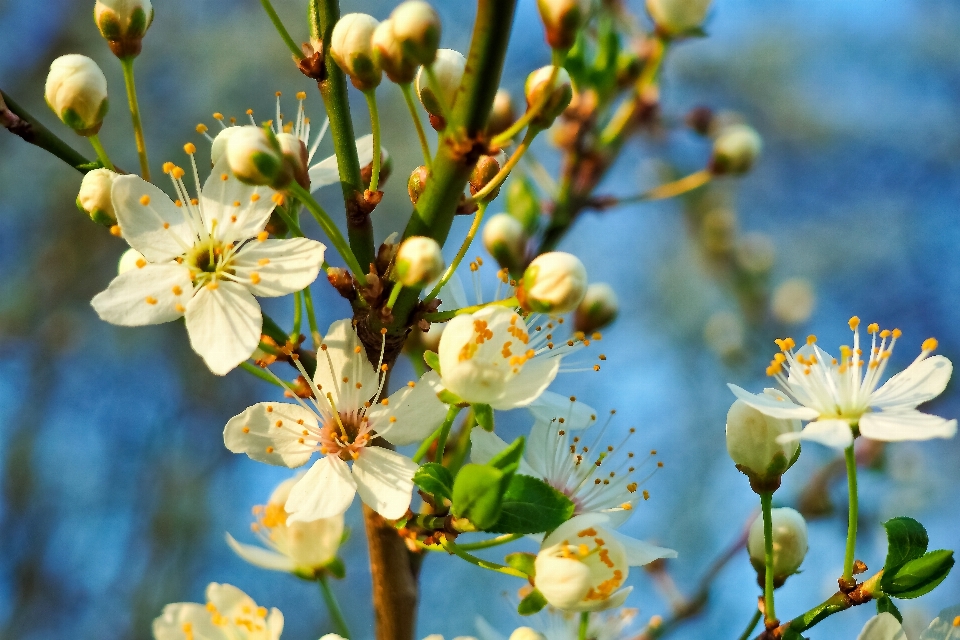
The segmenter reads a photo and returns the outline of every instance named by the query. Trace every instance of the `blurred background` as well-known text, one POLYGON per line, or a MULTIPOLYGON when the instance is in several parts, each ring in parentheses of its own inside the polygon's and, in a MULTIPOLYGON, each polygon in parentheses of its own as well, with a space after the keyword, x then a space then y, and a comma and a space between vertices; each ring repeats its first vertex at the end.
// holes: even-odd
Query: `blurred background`
MULTIPOLYGON (((626 195, 704 166, 710 144, 681 125, 686 112, 699 105, 738 114, 758 129, 766 142, 762 158, 743 180, 721 182, 682 200, 627 206, 584 216, 561 246, 581 256, 593 280, 611 282, 622 302, 621 318, 604 334, 602 372, 561 375, 552 387, 603 410, 617 409, 612 439, 636 425, 641 449, 656 449, 665 466, 644 486, 652 493, 622 530, 680 551, 659 573, 631 572, 636 632, 651 615, 670 616, 670 601, 696 592, 710 563, 736 541, 758 507, 756 497, 725 454, 724 416, 732 400, 726 381, 759 391, 775 337, 815 333, 830 350, 850 340, 845 321, 852 315, 905 331, 891 364, 906 366, 929 335, 940 339, 940 352, 955 360, 960 350, 960 225, 956 224, 960 187, 960 8, 954 0, 781 0, 716 0, 705 38, 672 49, 663 76, 664 133, 632 143, 599 192, 626 195)), ((315 638, 331 630, 317 585, 245 565, 223 542, 226 531, 249 543, 250 510, 290 474, 226 452, 220 435, 225 421, 255 401, 276 397, 274 389, 240 371, 216 379, 189 348, 182 323, 128 330, 100 322, 88 301, 112 279, 123 244, 74 209, 80 174, 8 133, 0 132, 0 549, 0 639, 150 638, 150 622, 169 601, 202 601, 207 582, 230 582, 286 614, 285 638, 315 638)), ((137 63, 140 99, 154 171, 166 160, 183 161, 181 147, 188 140, 209 149, 193 128, 216 111, 239 116, 248 108, 271 115, 278 89, 292 115, 296 91, 308 91, 307 114, 321 123, 323 106, 310 81, 299 75, 256 0, 167 0, 156 3, 156 18, 137 63)), ((92 0, 0 1, 0 87, 85 155, 93 155, 86 142, 64 128, 42 102, 43 83, 50 61, 64 53, 84 53, 101 63, 114 99, 100 136, 117 164, 137 166, 120 67, 91 22, 92 0)), ((886 553, 881 521, 898 514, 915 517, 928 527, 932 548, 960 548, 960 441, 870 447, 862 473, 860 557, 875 571, 886 553)), ((776 504, 802 508, 810 518, 810 550, 802 571, 778 591, 777 612, 791 618, 835 591, 843 554, 847 494, 832 451, 810 444, 776 496, 776 504)), ((423 566, 419 634, 474 635, 479 615, 505 636, 518 624, 516 581, 443 557, 428 557, 423 566)), ((742 551, 719 572, 703 612, 672 632, 676 639, 737 637, 755 607, 755 575, 742 551)), ((395 170, 374 220, 378 241, 402 227, 410 209, 404 182, 419 160, 415 136, 398 90, 386 81, 379 90, 386 142, 395 170)), ((358 504, 347 515, 353 534, 342 550, 348 576, 334 586, 356 638, 372 638, 369 575, 358 504)), ((533 0, 521 0, 503 84, 519 97, 526 73, 550 61, 533 0)), ((911 639, 942 608, 960 602, 960 574, 921 600, 901 602, 911 639)), ((473 2, 435 2, 445 24, 442 46, 467 51, 473 2)), ((870 605, 831 618, 807 634, 816 639, 853 638, 875 609, 870 605)), ((349 314, 348 305, 321 280, 314 287, 321 327, 349 314)), ((305 1, 274 0, 296 41, 306 40, 305 1)), ((385 19, 394 2, 343 0, 343 12, 364 11, 385 19)), ((928 409, 947 418, 960 415, 956 383, 928 409)), ((507 440, 530 426, 525 411, 497 417, 507 440)), ((358 135, 370 130, 361 94, 352 91, 358 135)), ((287 302, 265 301, 265 310, 286 325, 292 315, 287 302)), ((545 139, 533 151, 552 172, 558 158, 545 139)), ((336 187, 320 193, 332 213, 343 210, 336 187)), ((470 222, 462 217, 450 237, 462 237, 470 222)), ((412 372, 405 364, 392 381, 401 385, 412 372)), ((493 266, 480 279, 492 291, 493 266)))

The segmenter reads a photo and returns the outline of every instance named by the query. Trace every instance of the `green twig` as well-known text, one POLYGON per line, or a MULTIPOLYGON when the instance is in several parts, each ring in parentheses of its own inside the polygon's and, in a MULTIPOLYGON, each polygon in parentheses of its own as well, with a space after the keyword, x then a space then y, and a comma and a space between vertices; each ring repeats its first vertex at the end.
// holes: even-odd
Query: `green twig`
POLYGON ((412 83, 407 82, 399 85, 414 123, 423 154, 425 164, 429 169, 432 161, 430 147, 415 102, 412 89, 412 83))
POLYGON ((855 451, 852 443, 845 451, 845 456, 848 484, 849 501, 848 522, 848 527, 843 574, 843 581, 849 584, 853 584, 853 570, 855 555, 858 513, 857 465, 855 451))
POLYGON ((314 349, 319 349, 322 341, 315 314, 311 290, 309 286, 303 290, 303 297, 309 326, 314 349))
POLYGON ((522 141, 505 164, 498 172, 482 189, 472 196, 471 201, 475 203, 484 202, 506 179, 510 173, 529 148, 531 143, 542 129, 536 126, 531 126, 526 132, 522 141))
POLYGON ((145 140, 135 84, 134 67, 135 57, 129 56, 120 59, 134 131, 137 150, 143 179, 150 182, 151 180, 145 140))
POLYGON ((764 619, 768 626, 775 626, 777 620, 774 603, 774 562, 772 512, 772 502, 773 492, 764 492, 760 494, 764 536, 764 558, 765 562, 764 585, 764 619), (771 621, 775 625, 770 625, 771 621))
POLYGON ((360 265, 350 246, 330 217, 309 193, 296 182, 292 182, 288 188, 304 205, 313 216, 324 231, 355 277, 362 280, 364 278, 365 270, 360 265))
POLYGON ((261 3, 268 16, 286 45, 296 59, 301 61, 305 57, 303 53, 286 29, 278 15, 271 4, 270 0, 261 0, 261 3))
POLYGON ((102 144, 99 139, 98 135, 94 134, 87 137, 96 153, 98 158, 104 167, 112 171, 115 171, 115 167, 110 160, 102 144))
POLYGON ((460 544, 458 546, 461 550, 470 551, 489 548, 509 543, 523 538, 523 534, 506 534, 490 539, 472 543, 460 544))
POLYGON ((412 457, 413 462, 418 463, 425 457, 432 445, 439 436, 443 428, 442 424, 427 438, 420 445, 412 457))
POLYGON ((578 640, 587 640, 587 636, 589 625, 589 618, 590 614, 587 610, 583 612, 581 612, 578 630, 578 640))
POLYGON ((455 405, 451 405, 448 410, 444 421, 441 425, 437 438, 436 452, 434 457, 435 461, 441 464, 443 463, 443 457, 447 439, 453 423, 461 408, 455 405))
POLYGON ((282 388, 287 388, 276 380, 277 379, 267 373, 257 366, 245 361, 240 363, 240 367, 244 370, 258 378, 269 383, 282 388))
POLYGON ((757 609, 752 617, 745 630, 738 639, 741 640, 749 640, 750 637, 754 629, 760 620, 762 616, 761 610, 757 609))
POLYGON ((0 125, 21 138, 26 142, 46 151, 82 173, 90 171, 92 162, 76 151, 38 121, 17 103, 7 94, 0 91, 0 125))
POLYGON ((346 640, 350 640, 349 630, 337 600, 330 586, 326 575, 320 573, 318 580, 323 598, 331 618, 336 633, 346 640))
POLYGON ((293 298, 294 302, 293 327, 290 334, 290 340, 295 343, 299 338, 301 332, 302 316, 302 295, 300 291, 296 291, 293 298))
POLYGON ((470 563, 482 568, 524 579, 528 579, 527 575, 511 567, 487 561, 472 555, 463 550, 452 540, 446 539, 443 543, 443 548, 450 553, 454 554, 470 563))
POLYGON ((507 299, 462 308, 443 312, 424 314, 423 318, 429 322, 443 322, 451 319, 457 316, 476 312, 484 308, 496 306, 511 307, 515 307, 519 304, 518 300, 515 296, 507 299))
POLYGON ((369 190, 375 192, 378 190, 381 167, 381 132, 380 121, 376 97, 376 89, 374 88, 363 92, 367 102, 371 121, 371 126, 373 138, 373 149, 372 172, 369 190))

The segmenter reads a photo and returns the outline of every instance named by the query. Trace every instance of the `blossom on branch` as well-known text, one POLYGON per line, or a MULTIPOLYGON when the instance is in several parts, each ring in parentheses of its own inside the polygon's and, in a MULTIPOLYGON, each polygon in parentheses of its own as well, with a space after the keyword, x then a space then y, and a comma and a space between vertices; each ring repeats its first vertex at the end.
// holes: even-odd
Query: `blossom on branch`
POLYGON ((269 610, 261 606, 240 589, 228 584, 210 583, 206 591, 207 604, 189 603, 175 603, 166 605, 161 616, 154 620, 152 627, 154 640, 279 640, 285 622, 282 613, 276 608, 269 610))

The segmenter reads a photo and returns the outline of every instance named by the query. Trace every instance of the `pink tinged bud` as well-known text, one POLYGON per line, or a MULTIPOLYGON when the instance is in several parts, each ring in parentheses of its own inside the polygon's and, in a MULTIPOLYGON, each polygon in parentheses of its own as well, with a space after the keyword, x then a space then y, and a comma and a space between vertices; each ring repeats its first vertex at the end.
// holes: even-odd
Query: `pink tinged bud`
POLYGON ((534 259, 525 270, 517 289, 517 297, 525 311, 555 314, 562 314, 575 310, 585 296, 587 285, 587 274, 584 266, 577 256, 563 252, 548 252, 534 259))
POLYGON ((407 287, 424 287, 427 283, 437 280, 443 272, 444 264, 440 246, 436 241, 427 237, 416 236, 405 239, 397 251, 393 271, 393 276, 396 281, 407 287))
POLYGON ((330 52, 335 62, 350 78, 355 87, 363 91, 375 88, 380 84, 382 77, 382 70, 373 46, 373 35, 380 23, 371 16, 361 13, 352 13, 342 16, 334 28, 331 39, 330 52))
POLYGON ((466 64, 466 60, 463 55, 456 51, 449 49, 441 49, 436 52, 436 58, 432 65, 433 71, 437 78, 440 94, 436 96, 428 80, 425 70, 421 69, 416 78, 416 90, 420 100, 427 112, 434 116, 439 117, 443 115, 440 99, 448 110, 452 108, 462 79, 466 64))
POLYGON ((548 127, 569 105, 573 97, 573 91, 570 76, 564 68, 549 65, 532 72, 528 77, 525 84, 525 93, 528 110, 539 106, 541 112, 531 123, 543 128, 548 127))
MULTIPOLYGON (((774 583, 779 586, 790 576, 797 572, 803 561, 808 550, 807 525, 801 514, 790 508, 776 508, 771 510, 771 517, 773 528, 773 561, 774 583)), ((747 546, 751 562, 755 569, 763 575, 765 568, 764 535, 763 519, 761 514, 751 525, 749 533, 747 546)))
POLYGON ((108 110, 107 81, 99 66, 90 58, 77 54, 69 54, 57 58, 51 65, 45 85, 45 98, 48 105, 63 122, 82 136, 91 136, 97 133, 108 110))
POLYGON ((431 65, 437 57, 441 33, 441 25, 439 16, 429 3, 418 0, 409 0, 399 5, 392 13, 390 17, 394 25, 394 34, 405 56, 415 65, 431 65))
POLYGON ((79 209, 87 213, 94 222, 108 227, 116 224, 116 217, 111 194, 111 190, 117 174, 110 170, 101 168, 88 172, 82 180, 76 203, 79 209))
POLYGON ((613 289, 608 283, 593 283, 588 286, 583 299, 576 310, 574 318, 575 330, 588 334, 604 328, 614 321, 619 311, 619 302, 613 289))

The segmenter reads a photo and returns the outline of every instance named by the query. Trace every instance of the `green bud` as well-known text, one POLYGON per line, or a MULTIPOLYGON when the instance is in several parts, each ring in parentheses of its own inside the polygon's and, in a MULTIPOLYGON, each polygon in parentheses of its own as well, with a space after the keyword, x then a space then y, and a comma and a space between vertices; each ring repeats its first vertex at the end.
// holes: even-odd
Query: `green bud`
POLYGON ((506 209, 508 213, 519 221, 527 235, 532 235, 538 229, 541 212, 540 201, 532 181, 524 175, 511 175, 511 179, 507 188, 506 197, 506 209))
MULTIPOLYGON (((788 577, 797 572, 805 557, 808 547, 806 522, 800 513, 791 508, 777 508, 771 510, 771 515, 773 534, 773 562, 774 582, 776 586, 782 585, 788 577)), ((747 545, 752 565, 762 577, 765 571, 764 526, 762 515, 754 521, 750 527, 747 545)))

